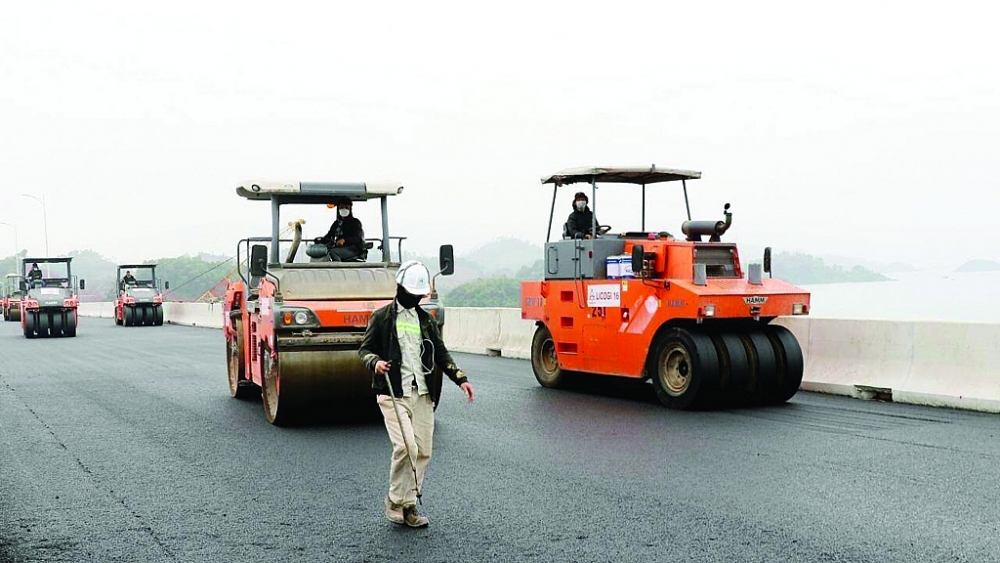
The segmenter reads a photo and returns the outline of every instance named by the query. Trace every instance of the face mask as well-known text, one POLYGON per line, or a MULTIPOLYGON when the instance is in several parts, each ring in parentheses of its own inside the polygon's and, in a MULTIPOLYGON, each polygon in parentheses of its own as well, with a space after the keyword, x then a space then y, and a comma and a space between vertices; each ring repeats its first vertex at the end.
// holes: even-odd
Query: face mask
POLYGON ((584 201, 579 201, 575 202, 575 208, 579 211, 583 211, 586 207, 587 203, 584 201))
POLYGON ((338 210, 340 217, 348 217, 350 214, 350 209, 344 208, 342 208, 338 210))
POLYGON ((402 286, 398 285, 396 299, 405 309, 411 309, 419 304, 421 297, 413 295, 406 291, 402 286))

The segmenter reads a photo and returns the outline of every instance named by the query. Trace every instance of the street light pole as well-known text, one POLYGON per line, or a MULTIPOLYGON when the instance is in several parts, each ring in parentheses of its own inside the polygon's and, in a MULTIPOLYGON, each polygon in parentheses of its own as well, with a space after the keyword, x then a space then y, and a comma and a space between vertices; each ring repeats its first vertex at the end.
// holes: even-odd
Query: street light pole
POLYGON ((17 239, 17 228, 15 224, 8 223, 4 222, 0 222, 0 224, 9 226, 13 228, 14 232, 14 237, 15 251, 14 255, 15 259, 15 266, 16 262, 19 250, 20 251, 17 239))
POLYGON ((42 198, 40 200, 38 197, 28 194, 21 194, 25 197, 28 197, 34 199, 42 204, 43 208, 43 221, 45 237, 45 241, 46 257, 49 257, 49 251, 47 233, 47 207, 44 198, 44 194, 42 194, 42 198))

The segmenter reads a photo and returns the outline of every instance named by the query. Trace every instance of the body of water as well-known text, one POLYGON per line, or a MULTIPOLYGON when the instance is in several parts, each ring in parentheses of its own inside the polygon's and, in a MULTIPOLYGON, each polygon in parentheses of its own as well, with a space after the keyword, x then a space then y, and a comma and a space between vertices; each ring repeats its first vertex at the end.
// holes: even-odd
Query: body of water
POLYGON ((1000 272, 965 273, 947 272, 912 272, 888 275, 893 281, 879 282, 805 285, 811 294, 811 317, 823 318, 905 321, 926 321, 1000 323, 1000 272))

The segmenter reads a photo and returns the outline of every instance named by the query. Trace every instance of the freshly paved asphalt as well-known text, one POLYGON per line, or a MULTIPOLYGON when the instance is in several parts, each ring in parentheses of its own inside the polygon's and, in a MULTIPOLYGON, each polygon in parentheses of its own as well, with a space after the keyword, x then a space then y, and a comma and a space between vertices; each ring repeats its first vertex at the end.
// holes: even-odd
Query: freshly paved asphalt
POLYGON ((675 412, 659 407, 649 386, 598 379, 571 391, 544 390, 535 384, 528 362, 457 355, 476 386, 477 402, 465 405, 457 388, 447 387, 438 414, 435 453, 426 484, 423 509, 433 522, 426 530, 403 529, 383 519, 380 500, 387 485, 389 442, 379 420, 348 423, 323 415, 292 429, 267 424, 259 402, 229 399, 221 331, 173 326, 123 328, 101 319, 83 319, 77 338, 25 340, 14 323, 0 323, 0 561, 809 561, 995 561, 1000 559, 1000 416, 800 394, 785 406, 708 412, 675 412))

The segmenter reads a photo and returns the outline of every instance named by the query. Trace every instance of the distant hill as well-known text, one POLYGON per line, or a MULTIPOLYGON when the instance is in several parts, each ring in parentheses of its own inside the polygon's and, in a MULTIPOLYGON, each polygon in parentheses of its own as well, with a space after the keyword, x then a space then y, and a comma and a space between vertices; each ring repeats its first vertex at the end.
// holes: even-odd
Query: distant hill
POLYGON ((1000 263, 993 261, 982 259, 975 259, 967 262, 955 269, 955 272, 991 272, 1000 271, 1000 263))
POLYGON ((523 240, 510 237, 496 239, 471 251, 459 255, 462 261, 477 265, 484 275, 513 275, 524 266, 529 265, 540 259, 543 254, 543 247, 523 240))
POLYGON ((822 258, 802 253, 794 253, 780 252, 773 257, 772 268, 774 276, 785 280, 791 283, 804 285, 812 284, 887 281, 891 278, 862 266, 857 266, 847 269, 839 265, 827 265, 822 258))

